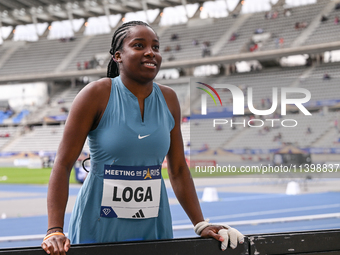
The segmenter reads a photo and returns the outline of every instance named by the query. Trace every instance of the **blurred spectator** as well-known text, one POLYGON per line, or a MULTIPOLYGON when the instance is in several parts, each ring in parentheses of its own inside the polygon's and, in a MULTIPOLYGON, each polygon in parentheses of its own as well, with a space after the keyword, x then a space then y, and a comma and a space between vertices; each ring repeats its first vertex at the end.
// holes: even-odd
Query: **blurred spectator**
POLYGON ((171 36, 171 40, 177 40, 178 39, 178 35, 176 34, 172 34, 171 36))
POLYGON ((207 143, 204 143, 202 149, 207 150, 209 149, 209 147, 207 143))
POLYGON ((292 12, 291 9, 285 9, 284 12, 284 16, 287 17, 291 16, 292 12))
POLYGON ((306 132, 306 134, 311 134, 312 132, 312 130, 310 126, 308 126, 306 132))
POLYGON ((164 50, 164 52, 168 52, 172 50, 170 46, 166 46, 164 50))
POLYGON ((340 10, 340 3, 337 3, 335 7, 335 10, 340 10))
POLYGON ((259 29, 256 29, 254 33, 257 34, 261 34, 265 31, 261 28, 257 28, 259 29))
POLYGON ((295 25, 295 29, 297 30, 306 28, 308 25, 308 23, 306 22, 296 22, 295 25))
POLYGON ((61 107, 61 112, 68 113, 69 111, 67 107, 61 107))
POLYGON ((249 119, 248 122, 249 126, 248 127, 255 125, 254 124, 253 118, 254 119, 256 118, 254 117, 256 116, 252 115, 247 118, 249 119))
POLYGON ((265 15, 265 19, 276 19, 277 18, 279 13, 276 11, 273 12, 269 11, 271 12, 266 12, 265 15))
POLYGON ((89 68, 94 69, 98 67, 99 66, 99 62, 97 60, 95 56, 93 56, 91 60, 89 62, 89 68))
POLYGON ((202 47, 202 57, 209 56, 211 55, 210 48, 210 42, 206 41, 207 42, 203 42, 202 47))
POLYGON ((271 15, 271 13, 270 12, 266 12, 265 15, 265 19, 269 19, 271 15))
POLYGON ((89 62, 88 61, 84 61, 84 69, 89 69, 89 62))
POLYGON ((281 141, 282 139, 282 135, 279 131, 278 135, 274 136, 273 141, 281 141))
POLYGON ((339 17, 337 16, 335 16, 334 20, 334 24, 336 24, 336 26, 339 22, 339 17))
POLYGON ((77 38, 73 37, 70 37, 66 38, 62 38, 58 40, 61 42, 66 42, 73 41, 77 38))
POLYGON ((231 37, 230 40, 231 41, 235 41, 239 35, 235 32, 234 32, 231 37))
POLYGON ((328 17, 324 15, 322 15, 321 20, 321 22, 324 22, 328 20, 328 17))
POLYGON ((304 29, 305 28, 309 25, 308 24, 307 22, 301 22, 300 24, 300 28, 304 29))
POLYGON ((261 106, 264 110, 265 106, 265 99, 263 97, 261 100, 261 106))
POLYGON ((181 50, 181 47, 178 43, 175 48, 176 52, 177 51, 181 50))
POLYGON ((276 11, 274 11, 271 16, 271 19, 276 19, 277 18, 279 13, 276 11))
POLYGON ((331 76, 327 73, 326 72, 323 76, 323 80, 330 80, 331 78, 331 76))
POLYGON ((284 39, 282 36, 279 40, 279 44, 281 48, 283 47, 284 43, 284 39))
POLYGON ((64 102, 66 101, 62 98, 60 99, 59 99, 57 103, 60 104, 66 103, 64 102))
POLYGON ((168 58, 168 61, 171 61, 175 59, 175 58, 172 53, 168 58))
POLYGON ((198 40, 194 39, 193 38, 192 44, 195 46, 199 45, 199 44, 198 40))
MULTIPOLYGON (((306 60, 306 66, 312 66, 313 62, 312 58, 309 56, 308 57, 306 60)), ((320 56, 320 61, 322 64, 322 56, 320 56)))
POLYGON ((266 103, 268 107, 271 107, 272 105, 272 101, 270 97, 267 97, 266 99, 266 103))
POLYGON ((251 44, 249 48, 249 51, 252 52, 257 50, 258 48, 258 44, 254 43, 255 44, 251 44))
POLYGON ((223 130, 223 129, 222 125, 217 125, 215 128, 216 132, 217 131, 223 130))
POLYGON ((338 120, 339 119, 335 119, 334 122, 334 126, 337 131, 339 131, 338 120))
POLYGON ((77 62, 77 69, 80 70, 81 70, 81 63, 79 62, 77 62))

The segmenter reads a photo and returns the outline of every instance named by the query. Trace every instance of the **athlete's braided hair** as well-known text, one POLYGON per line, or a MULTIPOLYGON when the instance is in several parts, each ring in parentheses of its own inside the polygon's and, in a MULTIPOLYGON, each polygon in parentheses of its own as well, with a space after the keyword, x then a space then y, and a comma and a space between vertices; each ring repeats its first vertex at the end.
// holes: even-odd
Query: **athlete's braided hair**
POLYGON ((124 40, 127 36, 130 28, 139 25, 143 25, 148 27, 152 29, 147 23, 140 21, 132 21, 124 23, 123 23, 115 32, 113 36, 111 46, 110 53, 112 56, 110 61, 108 65, 107 73, 107 77, 112 78, 119 76, 119 70, 118 63, 114 60, 114 56, 115 52, 122 49, 124 40))

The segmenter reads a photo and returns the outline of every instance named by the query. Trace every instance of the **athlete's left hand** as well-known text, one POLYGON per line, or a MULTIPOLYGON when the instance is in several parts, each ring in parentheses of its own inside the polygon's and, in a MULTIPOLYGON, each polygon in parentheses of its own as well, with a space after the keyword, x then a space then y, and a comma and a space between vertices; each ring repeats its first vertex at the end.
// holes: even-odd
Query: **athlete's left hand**
POLYGON ((203 229, 201 233, 201 237, 211 237, 221 242, 221 248, 223 251, 228 248, 228 243, 231 248, 234 249, 236 248, 238 243, 243 244, 244 240, 244 235, 234 228, 232 228, 228 226, 214 225, 210 225, 203 229))

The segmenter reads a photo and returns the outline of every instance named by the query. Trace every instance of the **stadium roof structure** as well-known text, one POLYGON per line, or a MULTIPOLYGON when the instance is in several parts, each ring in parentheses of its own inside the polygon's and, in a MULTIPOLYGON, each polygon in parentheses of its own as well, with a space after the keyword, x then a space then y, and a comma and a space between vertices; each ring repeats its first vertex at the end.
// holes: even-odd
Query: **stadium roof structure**
POLYGON ((192 0, 76 0, 0 0, 0 26, 13 26, 23 24, 29 24, 41 22, 50 22, 76 18, 84 18, 107 15, 114 14, 124 14, 130 12, 145 11, 149 9, 163 9, 167 7, 171 7, 181 5, 197 3, 201 4, 208 0, 200 0, 196 1, 192 0))

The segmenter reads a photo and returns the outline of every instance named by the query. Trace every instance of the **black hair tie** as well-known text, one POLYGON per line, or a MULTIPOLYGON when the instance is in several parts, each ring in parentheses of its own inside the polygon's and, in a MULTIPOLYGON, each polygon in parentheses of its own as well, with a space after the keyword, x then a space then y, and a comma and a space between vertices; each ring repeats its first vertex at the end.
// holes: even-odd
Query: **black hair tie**
POLYGON ((90 154, 88 158, 87 158, 82 161, 82 165, 83 169, 87 172, 90 172, 86 169, 85 165, 85 162, 89 160, 90 160, 90 154))

